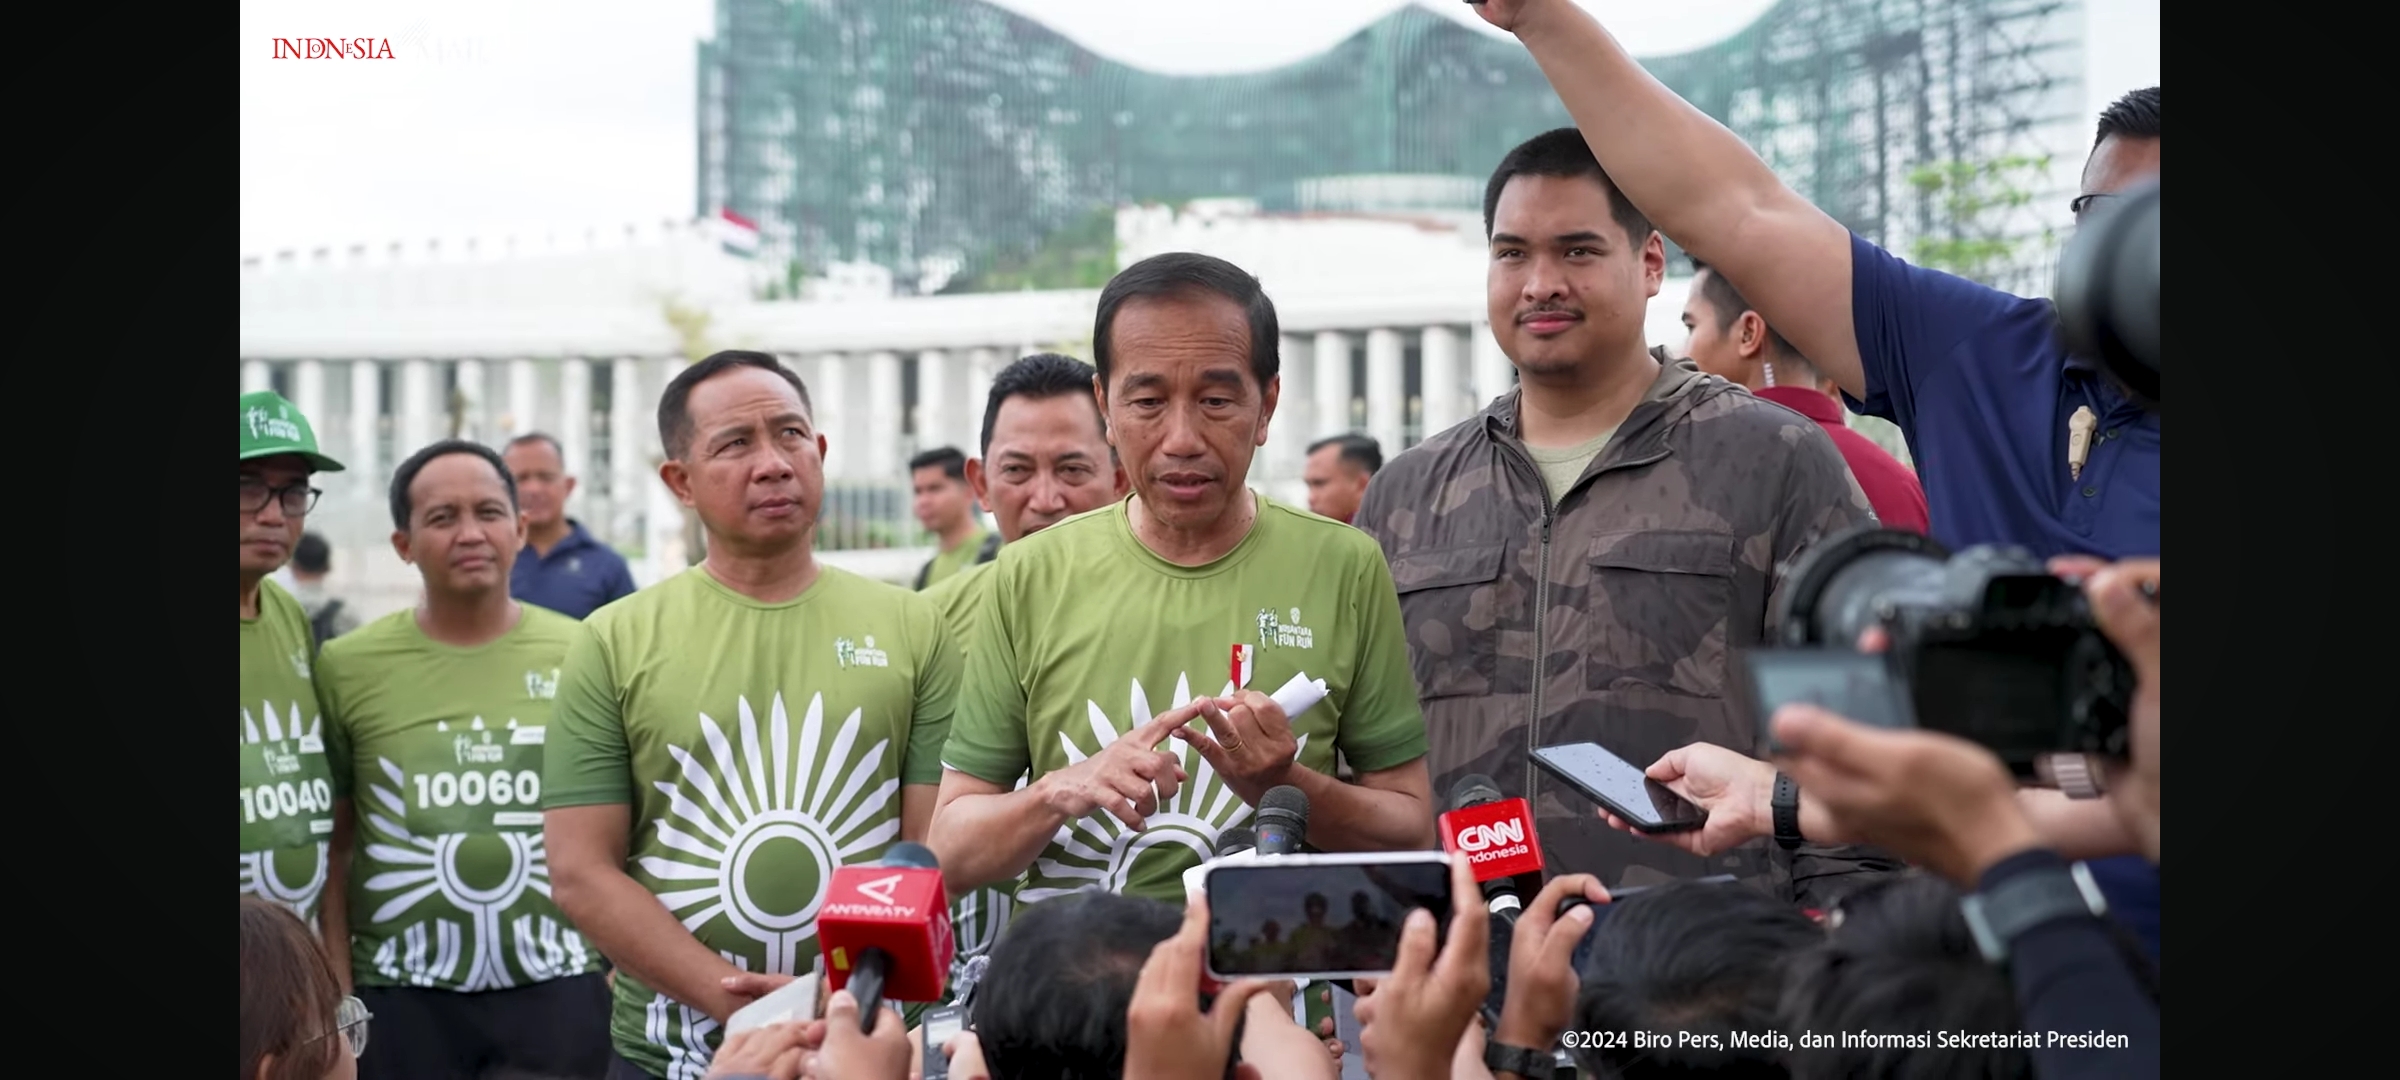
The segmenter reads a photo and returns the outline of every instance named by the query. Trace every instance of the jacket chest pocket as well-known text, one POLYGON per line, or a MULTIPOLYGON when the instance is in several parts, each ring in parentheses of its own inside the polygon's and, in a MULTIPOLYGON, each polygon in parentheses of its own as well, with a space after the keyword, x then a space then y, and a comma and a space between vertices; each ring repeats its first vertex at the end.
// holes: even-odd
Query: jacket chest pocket
POLYGON ((1498 637, 1505 599, 1502 578, 1506 549, 1499 543, 1409 553, 1392 560, 1392 569, 1406 630, 1411 669, 1421 700, 1523 691, 1503 678, 1498 637))
POLYGON ((1600 535, 1592 541, 1588 561, 1590 575, 1585 664, 1587 690, 1602 692, 1643 686, 1706 698, 1722 695, 1727 661, 1727 622, 1735 586, 1734 540, 1728 533, 1653 530, 1600 535))

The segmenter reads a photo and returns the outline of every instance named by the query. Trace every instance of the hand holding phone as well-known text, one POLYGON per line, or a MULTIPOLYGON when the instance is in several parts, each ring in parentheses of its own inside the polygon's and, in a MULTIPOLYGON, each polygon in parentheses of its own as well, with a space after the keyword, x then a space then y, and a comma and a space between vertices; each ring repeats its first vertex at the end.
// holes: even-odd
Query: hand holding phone
POLYGON ((1699 829, 1707 820, 1706 812, 1646 775, 1644 770, 1595 743, 1583 742, 1533 749, 1532 756, 1537 765, 1643 832, 1672 832, 1699 829))
POLYGON ((1301 983, 1373 977, 1389 973, 1397 959, 1402 926, 1410 910, 1424 907, 1446 928, 1452 908, 1448 858, 1442 852, 1441 851, 1286 855, 1256 862, 1215 864, 1209 868, 1204 889, 1210 913, 1206 969, 1210 977, 1223 980, 1242 978, 1290 979, 1301 983))

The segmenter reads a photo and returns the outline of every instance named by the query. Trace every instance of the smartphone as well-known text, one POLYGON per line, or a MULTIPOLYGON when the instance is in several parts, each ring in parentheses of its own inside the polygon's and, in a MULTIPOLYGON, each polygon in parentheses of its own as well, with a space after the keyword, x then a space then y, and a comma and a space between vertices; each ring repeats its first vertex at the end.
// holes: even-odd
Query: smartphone
POLYGON ((1648 778, 1642 769, 1595 743, 1585 742, 1537 748, 1531 752, 1536 763, 1643 832, 1666 832, 1696 829, 1706 822, 1706 813, 1662 784, 1648 778))
POLYGON ((1269 861, 1212 865, 1204 883, 1210 918, 1206 974, 1220 980, 1254 977, 1316 981, 1382 977, 1394 968, 1402 925, 1412 908, 1426 908, 1436 919, 1437 941, 1445 935, 1452 912, 1448 855, 1439 851, 1284 855, 1269 861))
POLYGON ((922 1021, 923 1044, 921 1055, 921 1080, 943 1080, 947 1077, 948 1061, 943 1048, 945 1043, 964 1028, 966 1008, 958 1004, 929 1009, 925 1014, 922 1021))
POLYGON ((1883 729, 1900 730, 1915 727, 1913 713, 1892 677, 1886 657, 1835 647, 1737 649, 1734 655, 1733 697, 1736 707, 1748 711, 1759 732, 1760 743, 1770 754, 1783 752, 1771 729, 1775 710, 1792 703, 1812 704, 1859 723, 1883 729))

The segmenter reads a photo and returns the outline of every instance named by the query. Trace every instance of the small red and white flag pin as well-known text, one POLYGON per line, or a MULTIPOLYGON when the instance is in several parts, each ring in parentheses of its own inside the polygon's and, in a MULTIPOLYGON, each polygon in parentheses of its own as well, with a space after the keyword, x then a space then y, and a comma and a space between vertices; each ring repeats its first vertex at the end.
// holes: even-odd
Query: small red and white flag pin
POLYGON ((1231 648, 1229 678, 1236 689, 1246 687, 1253 677, 1256 646, 1248 644, 1234 644, 1231 648))

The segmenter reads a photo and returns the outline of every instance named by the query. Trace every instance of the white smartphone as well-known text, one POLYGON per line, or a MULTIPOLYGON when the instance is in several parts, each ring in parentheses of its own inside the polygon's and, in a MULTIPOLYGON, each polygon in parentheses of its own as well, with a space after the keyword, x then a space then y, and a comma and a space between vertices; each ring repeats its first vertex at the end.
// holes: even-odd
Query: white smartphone
POLYGON ((741 1008, 728 1018, 726 1033, 728 1037, 751 1029, 787 1022, 806 1022, 817 1018, 822 979, 817 973, 803 975, 741 1008))
POLYGON ((1287 855, 1255 861, 1210 865, 1204 883, 1210 918, 1207 957, 1208 976, 1220 981, 1251 977, 1326 981, 1381 977, 1394 969, 1402 924, 1411 909, 1424 908, 1436 918, 1437 942, 1446 932, 1452 911, 1448 855, 1439 851, 1287 855))

